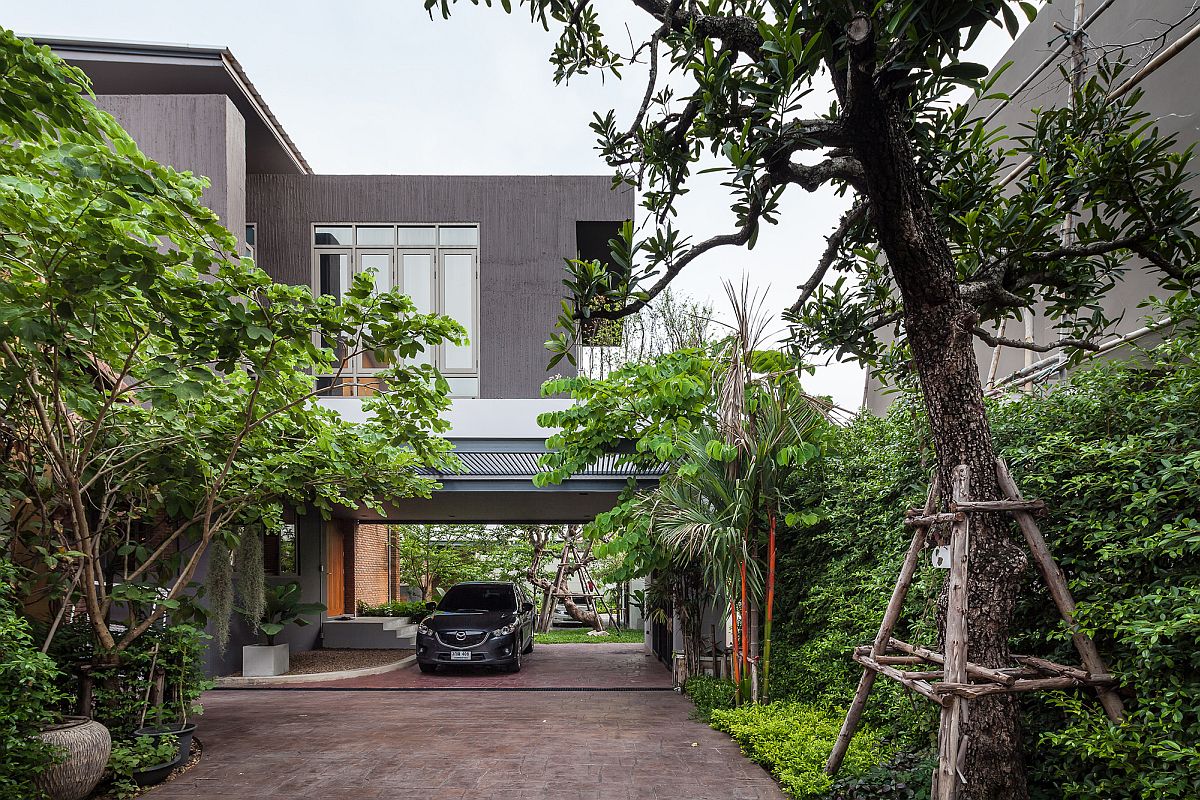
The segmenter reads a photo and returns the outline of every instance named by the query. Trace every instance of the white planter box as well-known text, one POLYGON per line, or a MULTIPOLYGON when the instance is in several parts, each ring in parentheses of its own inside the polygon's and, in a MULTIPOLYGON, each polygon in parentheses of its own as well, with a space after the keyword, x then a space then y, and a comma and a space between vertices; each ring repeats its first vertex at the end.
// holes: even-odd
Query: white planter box
POLYGON ((283 675, 289 671, 289 646, 286 642, 272 646, 258 645, 243 646, 243 663, 242 676, 247 677, 263 677, 283 675))

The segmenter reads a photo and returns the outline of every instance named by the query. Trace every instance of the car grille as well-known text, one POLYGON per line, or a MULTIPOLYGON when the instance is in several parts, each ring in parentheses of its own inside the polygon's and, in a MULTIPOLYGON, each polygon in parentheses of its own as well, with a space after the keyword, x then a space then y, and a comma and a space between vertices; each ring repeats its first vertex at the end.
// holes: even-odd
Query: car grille
POLYGON ((437 639, 444 645, 448 647, 460 649, 471 648, 482 644, 489 636, 489 632, 447 630, 449 631, 437 631, 437 639), (463 634, 462 638, 459 638, 458 634, 463 634))

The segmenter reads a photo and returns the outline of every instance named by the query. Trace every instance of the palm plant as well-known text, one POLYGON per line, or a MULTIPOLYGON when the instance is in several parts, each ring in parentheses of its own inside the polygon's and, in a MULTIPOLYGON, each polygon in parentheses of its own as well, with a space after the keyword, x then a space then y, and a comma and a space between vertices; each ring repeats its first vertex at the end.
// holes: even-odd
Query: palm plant
POLYGON ((771 629, 773 614, 776 522, 789 503, 780 488, 780 473, 806 461, 820 452, 812 442, 823 420, 822 405, 804 393, 793 366, 781 371, 755 370, 756 364, 774 361, 761 349, 767 326, 761 296, 743 284, 739 293, 725 285, 734 311, 733 330, 722 357, 727 365, 719 376, 715 426, 699 426, 682 434, 675 443, 677 463, 646 501, 651 531, 672 559, 698 566, 705 585, 726 591, 732 623, 733 674, 740 700, 757 695, 750 672, 750 620, 766 594, 763 652, 763 695, 768 687, 771 629), (757 552, 760 541, 757 529, 763 516, 768 521, 766 580, 757 552))

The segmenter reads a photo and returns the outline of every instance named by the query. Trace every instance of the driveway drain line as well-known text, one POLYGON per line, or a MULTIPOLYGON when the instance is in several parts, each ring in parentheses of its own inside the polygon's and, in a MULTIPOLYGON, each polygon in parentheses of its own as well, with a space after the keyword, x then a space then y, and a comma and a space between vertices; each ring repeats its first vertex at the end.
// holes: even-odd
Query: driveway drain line
POLYGON ((451 692, 457 691, 466 692, 668 692, 675 691, 670 687, 479 687, 346 687, 296 685, 292 686, 249 686, 216 688, 208 691, 214 692, 264 691, 289 692, 451 692))

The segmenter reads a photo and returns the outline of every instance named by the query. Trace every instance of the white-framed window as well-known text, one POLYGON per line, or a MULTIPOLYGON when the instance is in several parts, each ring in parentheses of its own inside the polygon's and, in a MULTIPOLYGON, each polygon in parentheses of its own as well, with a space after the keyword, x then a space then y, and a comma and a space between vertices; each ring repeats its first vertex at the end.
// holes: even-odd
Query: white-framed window
MULTIPOLYGON (((312 225, 312 287, 315 295, 328 295, 340 299, 358 273, 373 273, 376 290, 381 293, 396 289, 411 297, 421 313, 439 313, 452 317, 468 331, 468 345, 443 344, 429 348, 412 359, 414 363, 433 363, 450 383, 452 397, 477 397, 479 393, 479 228, 477 224, 330 223, 312 225)), ((342 396, 367 396, 383 388, 375 373, 392 365, 388 353, 367 353, 351 356, 343 346, 336 353, 344 360, 338 387, 333 387, 332 375, 318 376, 318 384, 324 394, 342 396)))

